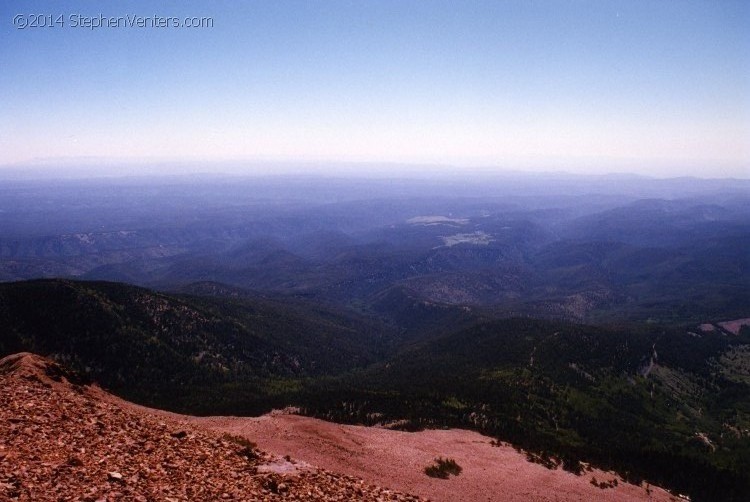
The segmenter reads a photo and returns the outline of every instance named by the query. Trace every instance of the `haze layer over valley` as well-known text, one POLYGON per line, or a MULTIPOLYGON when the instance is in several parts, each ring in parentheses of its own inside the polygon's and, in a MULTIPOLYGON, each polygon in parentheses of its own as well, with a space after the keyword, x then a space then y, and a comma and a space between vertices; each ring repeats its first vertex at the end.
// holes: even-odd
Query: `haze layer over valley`
POLYGON ((211 281, 238 288, 237 295, 267 294, 310 299, 375 315, 396 298, 487 308, 506 314, 594 321, 599 315, 665 321, 740 316, 748 290, 746 253, 750 183, 743 180, 652 179, 620 176, 516 175, 471 178, 393 179, 298 177, 212 177, 132 178, 50 182, 19 181, 3 183, 0 231, 0 278, 6 281, 44 277, 62 277, 119 281, 165 290, 211 288, 211 281))

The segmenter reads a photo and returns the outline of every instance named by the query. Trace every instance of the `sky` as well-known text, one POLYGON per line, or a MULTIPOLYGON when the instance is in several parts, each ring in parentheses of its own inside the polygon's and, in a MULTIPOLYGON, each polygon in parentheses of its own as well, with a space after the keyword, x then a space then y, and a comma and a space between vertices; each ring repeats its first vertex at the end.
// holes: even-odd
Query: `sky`
POLYGON ((44 166, 59 170, 77 166, 192 166, 184 169, 206 169, 210 166, 309 165, 421 165, 433 169, 565 171, 587 173, 630 172, 655 176, 750 177, 750 1, 526 1, 352 0, 201 2, 169 0, 160 2, 3 0, 0 4, 0 170, 44 166), (173 27, 186 18, 211 18, 207 27, 173 27), (169 19, 166 27, 128 25, 155 16, 169 19), (92 26, 114 21, 118 26, 92 26))

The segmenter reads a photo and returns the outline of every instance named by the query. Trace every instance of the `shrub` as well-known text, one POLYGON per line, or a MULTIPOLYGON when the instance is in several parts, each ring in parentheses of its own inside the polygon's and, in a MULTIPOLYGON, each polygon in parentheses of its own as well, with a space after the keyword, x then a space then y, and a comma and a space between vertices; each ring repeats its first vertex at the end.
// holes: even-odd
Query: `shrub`
POLYGON ((444 459, 440 457, 436 459, 434 464, 424 468, 425 474, 431 477, 442 479, 447 479, 451 474, 455 476, 459 475, 463 469, 452 459, 444 459))
MULTIPOLYGON (((605 489, 614 488, 618 486, 618 482, 616 478, 609 481, 600 481, 602 482, 597 481, 596 477, 592 477, 590 483, 595 486, 601 489, 605 489)), ((648 489, 647 487, 647 493, 650 493, 648 489)))

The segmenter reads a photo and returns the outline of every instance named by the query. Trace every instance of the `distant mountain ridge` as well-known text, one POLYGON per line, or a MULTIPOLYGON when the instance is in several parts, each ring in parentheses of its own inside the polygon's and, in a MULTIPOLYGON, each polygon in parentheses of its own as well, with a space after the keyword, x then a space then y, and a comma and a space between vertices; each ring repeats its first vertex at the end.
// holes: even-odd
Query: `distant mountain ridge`
POLYGON ((528 315, 588 322, 623 320, 690 323, 706 318, 740 316, 750 292, 750 260, 744 250, 750 237, 750 186, 746 180, 651 180, 640 177, 525 176, 519 175, 487 176, 485 181, 407 180, 402 181, 304 178, 226 178, 187 180, 68 182, 61 187, 29 182, 0 191, 4 218, 0 223, 0 281, 58 277, 125 282, 162 290, 176 290, 197 282, 217 282, 257 292, 297 296, 346 309, 372 310, 372 302, 392 288, 404 287, 425 301, 486 308, 510 315, 528 315), (88 191, 92 185, 99 187, 98 196, 88 191))

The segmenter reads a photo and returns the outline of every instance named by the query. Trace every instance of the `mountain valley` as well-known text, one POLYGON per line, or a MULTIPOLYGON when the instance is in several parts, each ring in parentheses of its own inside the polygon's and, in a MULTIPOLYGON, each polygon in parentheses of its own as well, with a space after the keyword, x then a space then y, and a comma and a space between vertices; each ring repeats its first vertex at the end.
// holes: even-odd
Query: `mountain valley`
MULTIPOLYGON (((95 384, 136 404, 194 416, 273 416, 269 423, 298 432, 296 443, 267 443, 309 456, 331 421, 357 441, 385 441, 381 461, 403 466, 388 433, 407 434, 401 442, 416 452, 422 439, 433 445, 444 429, 504 446, 505 465, 523 465, 561 485, 572 483, 571 499, 621 494, 604 479, 618 479, 621 486, 640 487, 636 497, 648 496, 645 487, 659 486, 697 501, 744 500, 750 491, 750 311, 750 258, 746 252, 750 231, 748 186, 695 181, 691 192, 675 180, 616 180, 534 181, 521 177, 480 185, 406 181, 399 187, 340 180, 211 179, 199 186, 177 177, 144 187, 136 180, 90 181, 90 193, 74 181, 53 189, 40 183, 23 182, 37 203, 34 209, 15 187, 1 209, 12 217, 0 224, 0 356, 32 351, 70 369, 78 384, 95 384), (292 406, 296 415, 263 415, 292 406), (597 485, 590 484, 589 466, 598 470, 597 485)), ((488 463, 491 456, 446 445, 428 454, 455 458, 468 470, 450 486, 466 484, 475 458, 488 463)), ((393 488, 436 499, 435 482, 412 466, 408 480, 393 488)), ((367 478, 367 468, 355 473, 334 456, 314 455, 310 463, 367 478)), ((190 419, 228 433, 236 422, 190 419)), ((247 417, 248 435, 267 433, 247 417)), ((367 479, 383 486, 387 472, 367 479)), ((329 451, 345 451, 334 441, 329 451)))

